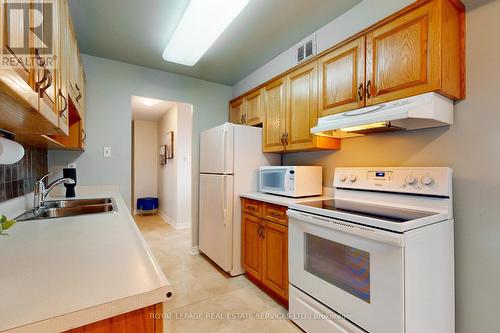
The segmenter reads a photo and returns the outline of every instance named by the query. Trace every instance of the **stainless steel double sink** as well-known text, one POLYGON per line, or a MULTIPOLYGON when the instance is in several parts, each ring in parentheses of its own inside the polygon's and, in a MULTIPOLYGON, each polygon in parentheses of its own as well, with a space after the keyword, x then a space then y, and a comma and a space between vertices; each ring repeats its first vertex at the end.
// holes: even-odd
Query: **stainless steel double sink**
POLYGON ((75 216, 92 214, 111 213, 117 211, 116 204, 113 198, 99 198, 97 199, 86 199, 62 200, 46 201, 45 206, 36 211, 31 210, 24 213, 16 218, 17 221, 27 221, 75 216))

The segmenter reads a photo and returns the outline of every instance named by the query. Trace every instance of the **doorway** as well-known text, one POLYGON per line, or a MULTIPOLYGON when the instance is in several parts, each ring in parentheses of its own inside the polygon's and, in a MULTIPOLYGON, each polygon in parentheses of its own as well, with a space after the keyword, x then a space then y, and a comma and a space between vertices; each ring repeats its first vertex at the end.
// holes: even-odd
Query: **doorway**
POLYGON ((191 104, 161 100, 138 96, 132 96, 132 205, 134 214, 157 214, 167 223, 176 229, 186 229, 191 228, 192 218, 191 212, 192 196, 192 125, 193 108, 191 104), (158 199, 157 209, 141 209, 148 206, 138 206, 138 199, 151 198, 158 199))

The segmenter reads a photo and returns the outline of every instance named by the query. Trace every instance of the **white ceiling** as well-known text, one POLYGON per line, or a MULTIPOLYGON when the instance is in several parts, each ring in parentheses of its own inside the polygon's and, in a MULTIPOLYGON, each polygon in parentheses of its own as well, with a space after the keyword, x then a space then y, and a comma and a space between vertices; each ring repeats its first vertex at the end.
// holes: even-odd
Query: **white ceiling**
POLYGON ((82 53, 176 73, 232 86, 243 78, 318 29, 358 4, 362 0, 251 0, 245 9, 235 19, 209 49, 196 65, 192 67, 167 62, 162 59, 162 54, 176 27, 189 3, 189 0, 69 0, 70 8, 80 48, 82 53))
POLYGON ((172 107, 178 103, 170 101, 156 100, 152 99, 138 96, 132 96, 132 120, 153 121, 157 121, 172 107), (144 100, 157 102, 157 104, 150 106, 144 104, 144 100))

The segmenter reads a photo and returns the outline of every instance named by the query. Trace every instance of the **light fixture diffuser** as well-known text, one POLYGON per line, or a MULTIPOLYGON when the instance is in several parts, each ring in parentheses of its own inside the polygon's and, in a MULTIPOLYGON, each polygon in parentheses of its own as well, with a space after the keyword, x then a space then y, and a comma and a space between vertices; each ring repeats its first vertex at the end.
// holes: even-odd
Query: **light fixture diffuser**
POLYGON ((181 20, 167 46, 163 53, 164 60, 189 66, 194 66, 229 25, 239 13, 243 10, 250 0, 191 0, 181 20))
POLYGON ((143 97, 142 96, 141 100, 144 105, 150 107, 155 105, 159 103, 160 102, 159 100, 143 97))

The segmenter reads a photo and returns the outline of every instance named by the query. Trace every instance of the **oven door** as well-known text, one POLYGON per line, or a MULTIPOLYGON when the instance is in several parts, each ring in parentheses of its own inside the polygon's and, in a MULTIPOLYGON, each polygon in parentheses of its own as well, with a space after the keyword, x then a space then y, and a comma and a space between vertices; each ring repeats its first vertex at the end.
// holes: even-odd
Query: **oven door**
POLYGON ((289 261, 290 283, 345 317, 358 326, 371 333, 404 333, 403 256, 404 235, 380 230, 292 210, 288 210, 289 220, 289 261))
POLYGON ((263 192, 278 194, 283 195, 289 195, 290 193, 289 191, 288 168, 266 168, 260 170, 260 191, 263 192))

